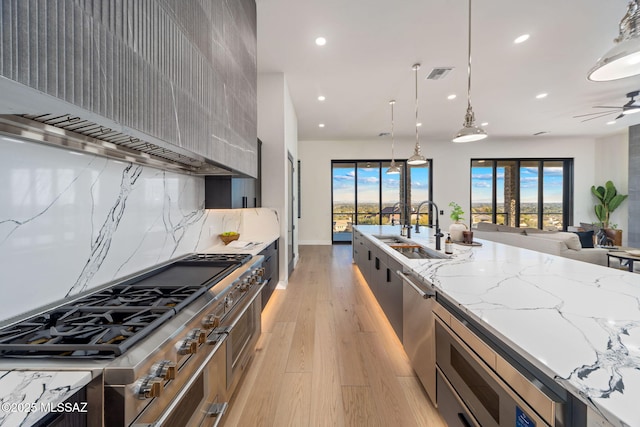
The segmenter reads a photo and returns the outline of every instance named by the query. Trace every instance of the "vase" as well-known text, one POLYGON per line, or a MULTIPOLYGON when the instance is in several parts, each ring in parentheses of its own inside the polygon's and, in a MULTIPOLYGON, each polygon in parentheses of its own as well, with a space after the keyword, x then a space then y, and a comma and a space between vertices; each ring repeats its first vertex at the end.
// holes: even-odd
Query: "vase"
POLYGON ((469 228, 463 223, 456 221, 456 222, 451 224, 449 227, 449 231, 451 238, 454 242, 462 242, 463 240, 463 232, 469 228))
POLYGON ((605 230, 606 229, 600 228, 596 235, 596 239, 597 245, 602 246, 610 246, 611 244, 605 230))

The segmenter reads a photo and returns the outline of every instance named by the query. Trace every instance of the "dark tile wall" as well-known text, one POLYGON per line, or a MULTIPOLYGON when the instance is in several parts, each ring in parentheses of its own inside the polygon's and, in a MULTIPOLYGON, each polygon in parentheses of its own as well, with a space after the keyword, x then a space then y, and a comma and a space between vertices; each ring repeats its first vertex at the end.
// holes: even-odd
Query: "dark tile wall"
POLYGON ((257 107, 256 12, 255 0, 50 0, 44 1, 0 0, 0 75, 78 106, 86 110, 254 176, 257 172, 257 107))
POLYGON ((629 204, 628 207, 628 226, 629 230, 628 239, 628 246, 640 248, 640 125, 636 125, 629 128, 629 166, 628 183, 629 187, 628 192, 629 196, 627 200, 629 204))

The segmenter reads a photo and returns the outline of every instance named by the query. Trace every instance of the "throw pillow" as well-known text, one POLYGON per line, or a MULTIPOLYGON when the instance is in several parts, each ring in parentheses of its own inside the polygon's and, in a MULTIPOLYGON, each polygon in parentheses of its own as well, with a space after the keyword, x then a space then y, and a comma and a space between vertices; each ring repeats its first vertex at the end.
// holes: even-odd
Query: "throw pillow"
POLYGON ((594 243, 593 245, 594 237, 594 230, 589 230, 591 231, 587 231, 573 232, 578 235, 582 248, 594 248, 594 243))
POLYGON ((556 232, 552 233, 546 233, 538 235, 540 238, 551 240, 560 241, 564 243, 568 249, 576 250, 580 250, 582 248, 579 237, 575 233, 569 232, 556 232))

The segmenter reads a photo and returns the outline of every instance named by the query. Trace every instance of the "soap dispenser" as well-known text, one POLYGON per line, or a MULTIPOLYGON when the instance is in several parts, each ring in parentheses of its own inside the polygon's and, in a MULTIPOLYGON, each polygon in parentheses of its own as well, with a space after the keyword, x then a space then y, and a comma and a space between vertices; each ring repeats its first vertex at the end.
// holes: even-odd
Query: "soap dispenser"
POLYGON ((445 242, 445 254, 453 254, 453 242, 450 236, 450 233, 448 233, 445 242))

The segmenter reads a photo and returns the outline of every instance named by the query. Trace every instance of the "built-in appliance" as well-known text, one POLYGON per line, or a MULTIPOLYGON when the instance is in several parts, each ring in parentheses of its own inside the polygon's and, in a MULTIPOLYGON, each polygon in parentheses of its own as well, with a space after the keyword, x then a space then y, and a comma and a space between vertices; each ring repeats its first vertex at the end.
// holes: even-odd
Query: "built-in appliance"
POLYGON ((403 346, 413 368, 432 402, 436 404, 436 377, 434 317, 433 311, 435 302, 435 292, 432 285, 426 283, 415 275, 409 272, 396 271, 403 280, 403 346))
POLYGON ((540 381, 517 369, 453 315, 442 319, 437 316, 435 324, 436 342, 436 370, 437 402, 439 411, 449 426, 467 427, 472 426, 564 426, 573 425, 567 400, 555 394, 540 381))
POLYGON ((98 426, 184 426, 188 425, 211 426, 219 422, 241 373, 251 358, 260 330, 261 291, 264 285, 263 279, 262 256, 205 254, 191 254, 73 300, 15 322, 0 329, 0 369, 12 368, 46 370, 89 370, 102 373, 104 386, 100 393, 88 394, 89 407, 105 409, 90 413, 88 424, 98 426))

